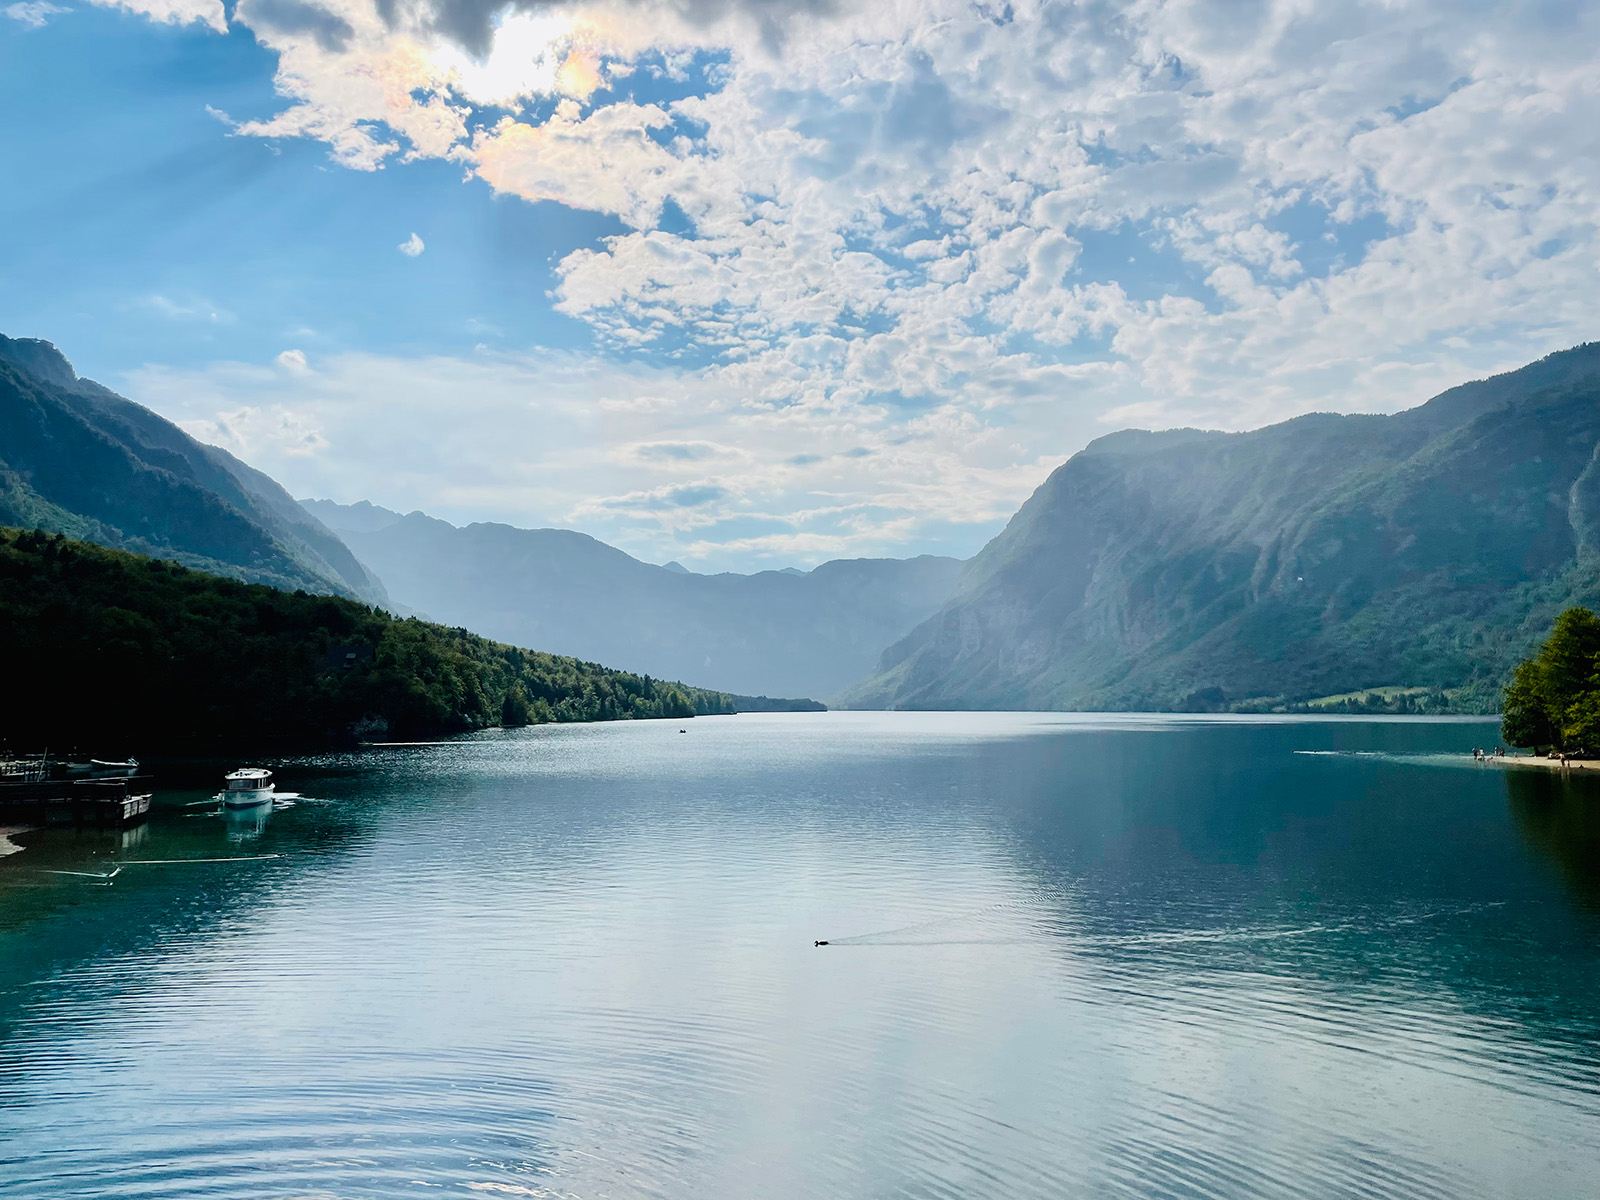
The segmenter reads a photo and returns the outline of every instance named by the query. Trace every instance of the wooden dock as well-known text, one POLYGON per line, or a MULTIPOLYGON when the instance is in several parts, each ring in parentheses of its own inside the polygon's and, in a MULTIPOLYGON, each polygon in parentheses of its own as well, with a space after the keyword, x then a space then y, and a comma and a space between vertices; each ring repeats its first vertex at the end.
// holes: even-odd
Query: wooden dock
POLYGON ((150 776, 123 776, 111 778, 70 780, 44 780, 21 782, 0 782, 0 818, 24 820, 32 825, 67 820, 76 825, 121 828, 140 823, 148 818, 151 803, 150 776))

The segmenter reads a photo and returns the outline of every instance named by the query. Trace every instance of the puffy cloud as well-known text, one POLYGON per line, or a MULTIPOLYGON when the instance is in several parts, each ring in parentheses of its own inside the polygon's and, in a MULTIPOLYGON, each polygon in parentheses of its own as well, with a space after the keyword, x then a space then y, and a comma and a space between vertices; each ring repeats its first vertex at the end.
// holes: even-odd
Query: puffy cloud
POLYGON ((674 29, 684 40, 718 42, 730 26, 753 35, 771 52, 781 47, 789 27, 807 16, 832 13, 837 7, 835 0, 627 0, 613 4, 575 5, 558 0, 421 0, 408 4, 390 2, 384 9, 392 26, 417 28, 443 36, 478 59, 494 53, 508 23, 523 17, 539 17, 579 8, 629 22, 644 30, 674 29))
POLYGON ((637 228, 655 224, 680 162, 651 138, 650 131, 671 125, 671 118, 656 105, 610 104, 585 116, 576 101, 564 98, 545 122, 533 126, 507 115, 490 129, 480 129, 461 156, 473 162, 478 175, 497 191, 510 193, 529 201, 554 200, 569 206, 615 214, 637 228))
POLYGON ((412 232, 408 238, 396 247, 405 256, 413 258, 419 257, 425 251, 425 244, 417 233, 412 232))
POLYGON ((309 34, 325 52, 338 53, 347 51, 355 32, 352 25, 340 14, 305 0, 245 0, 243 19, 257 29, 280 35, 309 34))
POLYGON ((1248 426, 1314 408, 1400 407, 1445 386, 1599 334, 1593 306, 1600 270, 1600 7, 1414 1, 1318 6, 1299 0, 1145 0, 1118 8, 1060 0, 888 0, 871 6, 750 0, 447 0, 240 0, 235 17, 278 55, 282 112, 234 126, 239 135, 318 138, 342 165, 370 170, 411 157, 449 158, 499 192, 617 216, 627 231, 571 250, 558 265, 554 305, 597 331, 603 352, 655 363, 655 383, 607 394, 595 410, 664 426, 578 440, 623 477, 580 516, 745 543, 733 519, 789 522, 771 538, 873 540, 958 519, 963 503, 990 513, 1103 421, 1248 426), (730 461, 646 455, 647 443, 736 445, 750 460, 730 461), (674 99, 634 97, 630 79, 674 79, 674 99), (697 505, 668 503, 673 488, 714 488, 697 505))
POLYGON ((404 147, 411 157, 447 156, 467 135, 466 108, 447 91, 453 70, 426 45, 392 31, 371 0, 240 0, 234 17, 278 56, 277 88, 292 104, 270 118, 236 124, 236 134, 269 138, 306 137, 325 141, 337 163, 358 170, 377 170, 404 147))
POLYGON ((121 8, 159 22, 180 25, 194 23, 206 25, 219 33, 226 33, 228 27, 226 11, 220 0, 90 0, 103 6, 121 8))

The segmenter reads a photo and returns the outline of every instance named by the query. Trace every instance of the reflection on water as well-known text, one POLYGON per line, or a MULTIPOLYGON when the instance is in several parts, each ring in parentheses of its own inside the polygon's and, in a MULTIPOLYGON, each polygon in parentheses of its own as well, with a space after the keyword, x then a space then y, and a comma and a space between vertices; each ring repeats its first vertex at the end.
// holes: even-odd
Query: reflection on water
POLYGON ((1589 1197, 1600 1168, 1600 918, 1593 900, 1595 809, 1558 777, 1459 768, 1458 752, 1494 737, 1481 726, 1422 721, 1295 721, 973 714, 802 714, 654 723, 498 731, 442 745, 278 764, 312 797, 244 826, 171 795, 140 846, 53 830, 0 864, 0 1192, 23 1197, 102 1196, 1112 1197, 1286 1196, 1589 1197), (49 871, 113 872, 109 884, 49 871))
POLYGON ((1525 769, 1506 772, 1511 811, 1524 838, 1556 864, 1575 897, 1593 911, 1600 912, 1600 780, 1544 770, 1525 769))
POLYGON ((257 840, 261 837, 274 810, 274 803, 269 802, 246 808, 222 807, 221 812, 229 843, 238 844, 257 840))

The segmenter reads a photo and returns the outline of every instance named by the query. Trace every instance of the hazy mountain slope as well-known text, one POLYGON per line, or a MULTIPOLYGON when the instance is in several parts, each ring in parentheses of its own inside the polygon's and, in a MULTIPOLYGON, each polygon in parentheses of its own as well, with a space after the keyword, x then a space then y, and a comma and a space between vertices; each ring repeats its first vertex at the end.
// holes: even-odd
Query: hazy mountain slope
POLYGON ((36 527, 169 559, 243 579, 285 587, 346 594, 377 604, 386 603, 385 591, 336 536, 308 514, 277 483, 217 448, 201 444, 158 415, 76 375, 68 361, 49 342, 0 336, 0 524, 36 527))
POLYGON ((1486 698, 1562 603, 1600 600, 1600 345, 1592 344, 1546 358, 1522 370, 1448 391, 1419 408, 1391 416, 1312 415, 1247 434, 1123 432, 1096 441, 1053 473, 1002 532, 969 563, 949 604, 885 653, 875 674, 845 695, 847 704, 902 707, 1215 708, 1254 698, 1302 699, 1384 684, 1477 686, 1486 698))
POLYGON ((588 536, 565 530, 525 530, 491 523, 459 528, 417 512, 403 517, 369 505, 343 506, 324 501, 306 501, 306 508, 339 533, 363 562, 380 576, 397 602, 490 637, 595 661, 628 663, 629 669, 738 693, 827 698, 871 669, 881 650, 938 608, 953 587, 960 562, 931 556, 905 560, 839 560, 805 573, 772 571, 751 575, 700 575, 644 563, 588 536))

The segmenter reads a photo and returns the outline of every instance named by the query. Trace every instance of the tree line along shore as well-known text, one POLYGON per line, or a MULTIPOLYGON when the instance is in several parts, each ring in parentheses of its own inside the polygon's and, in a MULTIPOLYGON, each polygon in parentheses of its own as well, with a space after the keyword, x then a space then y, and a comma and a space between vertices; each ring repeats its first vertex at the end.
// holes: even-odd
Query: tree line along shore
POLYGON ((1517 666, 1504 692, 1502 732, 1508 743, 1565 759, 1592 759, 1600 749, 1600 617, 1587 608, 1573 607, 1562 613, 1537 653, 1517 666))
POLYGON ((71 743, 108 753, 205 753, 229 747, 312 747, 369 738, 420 738, 503 725, 660 718, 679 719, 749 710, 822 707, 811 702, 741 697, 494 642, 461 629, 393 615, 353 600, 238 582, 165 561, 35 531, 0 529, 0 647, 7 684, 0 691, 0 734, 14 751, 71 743))
MULTIPOLYGON (((461 629, 394 615, 354 600, 239 582, 166 561, 35 531, 0 529, 0 647, 7 681, 0 693, 0 737, 14 750, 75 743, 111 753, 204 753, 233 748, 305 747, 371 740, 431 737, 501 725, 691 717, 744 711, 821 710, 817 702, 738 696, 498 643, 461 629)), ((1583 760, 1600 750, 1600 618, 1584 607, 1564 611, 1535 655, 1517 666, 1503 694, 1503 737, 1511 745, 1583 760)))

